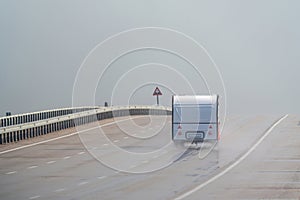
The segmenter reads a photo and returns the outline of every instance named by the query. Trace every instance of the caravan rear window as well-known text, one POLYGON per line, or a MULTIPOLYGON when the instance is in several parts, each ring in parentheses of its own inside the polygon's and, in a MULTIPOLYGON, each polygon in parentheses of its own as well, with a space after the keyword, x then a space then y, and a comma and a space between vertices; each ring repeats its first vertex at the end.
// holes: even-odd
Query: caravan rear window
POLYGON ((173 111, 173 121, 176 123, 209 123, 216 122, 216 115, 214 106, 210 105, 201 106, 197 105, 177 105, 179 106, 174 106, 173 111))

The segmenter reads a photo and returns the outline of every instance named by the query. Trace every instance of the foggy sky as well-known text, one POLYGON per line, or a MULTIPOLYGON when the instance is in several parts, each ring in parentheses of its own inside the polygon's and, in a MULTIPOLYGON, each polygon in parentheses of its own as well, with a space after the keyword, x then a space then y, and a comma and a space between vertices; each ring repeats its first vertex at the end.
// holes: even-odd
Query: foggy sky
MULTIPOLYGON (((282 114, 287 113, 300 114, 298 83, 300 71, 299 61, 300 55, 300 2, 296 0, 292 1, 259 0, 255 1, 147 1, 136 0, 132 1, 125 1, 31 0, 0 0, 0 88, 1 92, 0 107, 0 116, 4 115, 7 110, 13 113, 19 113, 72 106, 72 93, 76 75, 84 59, 95 46, 110 36, 125 30, 140 27, 164 27, 180 31, 190 36, 205 47, 219 68, 225 84, 226 89, 228 113, 246 114, 259 113, 282 114)), ((146 85, 135 92, 135 99, 121 98, 115 104, 155 104, 155 98, 151 95, 155 87, 146 85)), ((99 85, 96 96, 96 105, 103 105, 104 101, 112 102, 109 93, 112 87, 107 88, 99 85)), ((140 64, 154 53, 154 52, 125 59, 119 66, 140 64)), ((161 102, 165 105, 170 105, 170 97, 172 93, 162 86, 165 93, 161 98, 161 102)), ((175 58, 170 58, 166 55, 155 55, 158 61, 163 58, 165 62, 178 63, 175 58)), ((126 84, 121 84, 120 95, 126 96, 126 84)), ((136 72, 135 77, 139 77, 148 70, 141 70, 136 72)), ((173 76, 163 76, 172 83, 173 76)), ((103 84, 109 85, 110 76, 103 84)), ((181 86, 175 84, 171 90, 181 86)), ((191 83, 199 80, 191 78, 191 83)), ((111 72, 118 74, 116 70, 111 72)), ((153 76, 153 82, 157 81, 153 76)))

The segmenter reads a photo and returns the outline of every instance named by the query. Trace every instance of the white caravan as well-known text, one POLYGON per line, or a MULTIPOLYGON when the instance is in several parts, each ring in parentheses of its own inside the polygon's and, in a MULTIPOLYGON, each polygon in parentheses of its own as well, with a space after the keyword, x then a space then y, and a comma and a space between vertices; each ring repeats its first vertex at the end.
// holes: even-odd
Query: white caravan
POLYGON ((220 135, 219 134, 219 95, 173 95, 172 100, 172 140, 175 142, 189 142, 196 143, 205 141, 218 140, 220 135))

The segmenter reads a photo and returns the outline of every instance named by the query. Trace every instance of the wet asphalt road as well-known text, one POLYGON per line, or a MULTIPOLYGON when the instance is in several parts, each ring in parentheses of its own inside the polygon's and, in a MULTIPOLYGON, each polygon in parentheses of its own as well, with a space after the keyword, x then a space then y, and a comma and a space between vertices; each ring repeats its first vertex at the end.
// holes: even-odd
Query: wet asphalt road
MULTIPOLYGON (((171 127, 170 117, 162 116, 139 116, 132 119, 125 117, 115 119, 117 124, 109 120, 101 122, 104 126, 99 129, 97 123, 78 128, 79 134, 32 146, 0 155, 0 199, 8 199, 114 199, 172 199, 180 197, 228 168, 243 155, 263 136, 266 131, 280 116, 263 115, 249 116, 233 116, 228 117, 220 141, 211 152, 210 145, 206 145, 201 148, 193 146, 177 147, 170 141, 171 127)), ((266 138, 241 162, 222 176, 184 198, 188 199, 298 199, 300 195, 300 133, 299 118, 292 116, 288 116, 270 132, 266 138)))

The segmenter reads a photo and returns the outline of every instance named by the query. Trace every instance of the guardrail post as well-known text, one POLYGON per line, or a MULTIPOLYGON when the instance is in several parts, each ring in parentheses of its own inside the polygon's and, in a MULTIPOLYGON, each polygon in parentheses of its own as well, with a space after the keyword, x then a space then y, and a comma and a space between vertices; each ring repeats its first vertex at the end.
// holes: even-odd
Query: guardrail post
POLYGON ((36 135, 35 127, 31 128, 32 130, 32 136, 35 137, 36 135))
POLYGON ((10 132, 9 142, 13 142, 13 134, 14 133, 10 132))
POLYGON ((5 136, 5 143, 9 143, 9 133, 6 133, 5 136))
POLYGON ((31 138, 35 137, 33 135, 33 128, 30 128, 29 130, 30 134, 30 138, 31 138))
POLYGON ((4 135, 4 139, 3 137, 4 141, 3 141, 5 144, 8 143, 8 139, 9 133, 5 133, 4 135))
POLYGON ((29 128, 28 131, 28 138, 32 138, 31 128, 29 128))
POLYGON ((12 141, 12 132, 9 132, 8 135, 8 142, 7 143, 13 142, 12 141))
POLYGON ((24 137, 23 132, 24 130, 20 130, 20 140, 23 140, 23 135, 24 137))
POLYGON ((17 136, 18 137, 16 138, 18 142, 20 139, 20 130, 19 130, 17 131, 16 132, 17 136))
POLYGON ((7 142, 7 138, 6 140, 7 136, 7 133, 3 133, 3 144, 6 144, 7 142))
POLYGON ((48 125, 44 125, 45 130, 45 134, 48 134, 48 125))

